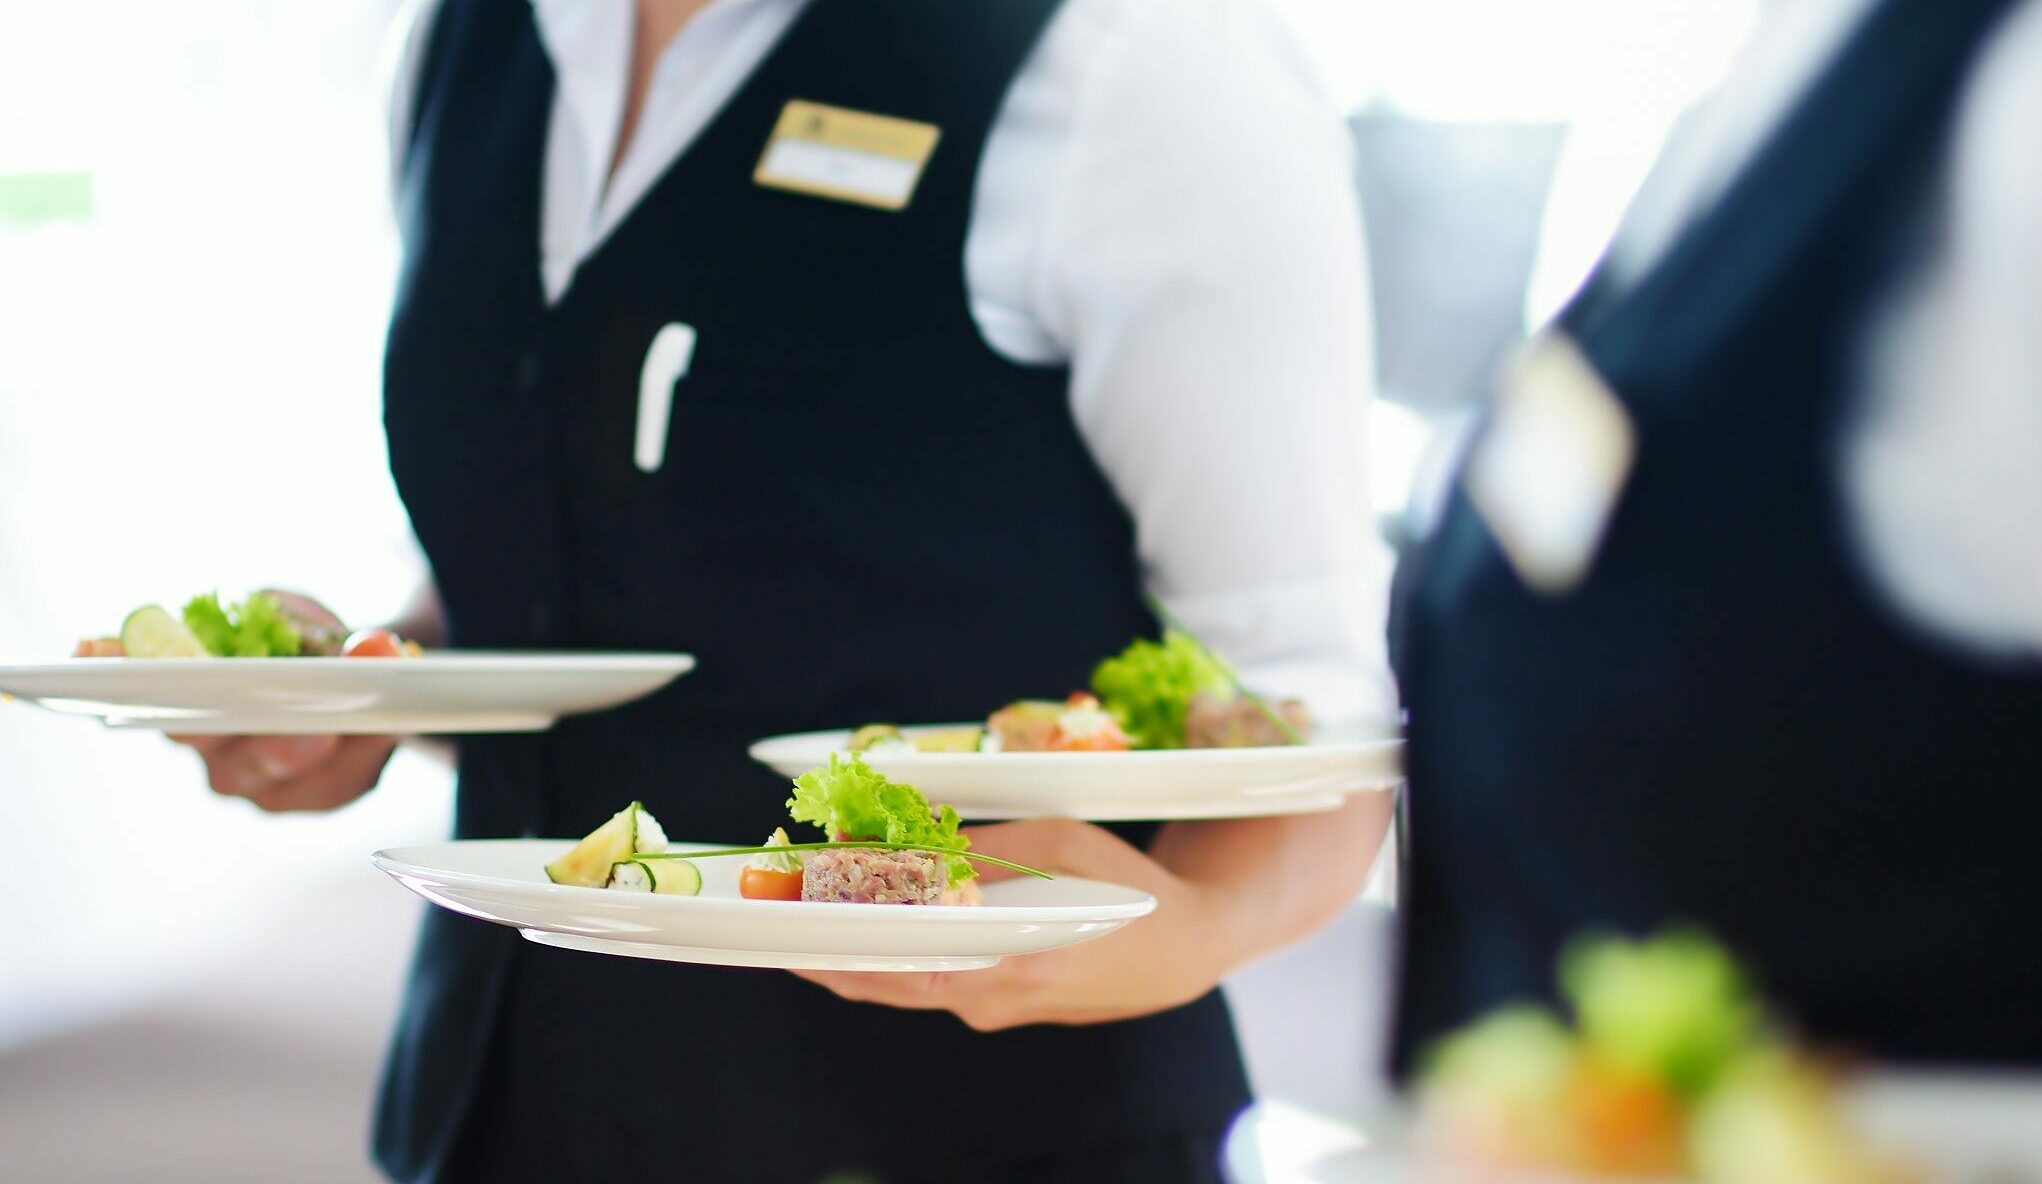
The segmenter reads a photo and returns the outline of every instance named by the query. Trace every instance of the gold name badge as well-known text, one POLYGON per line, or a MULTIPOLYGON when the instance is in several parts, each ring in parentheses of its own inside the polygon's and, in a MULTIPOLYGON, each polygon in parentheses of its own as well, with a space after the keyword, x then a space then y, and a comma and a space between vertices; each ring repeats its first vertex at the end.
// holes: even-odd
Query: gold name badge
POLYGON ((794 99, 785 105, 755 169, 753 181, 762 186, 896 212, 907 207, 942 132, 936 125, 794 99))

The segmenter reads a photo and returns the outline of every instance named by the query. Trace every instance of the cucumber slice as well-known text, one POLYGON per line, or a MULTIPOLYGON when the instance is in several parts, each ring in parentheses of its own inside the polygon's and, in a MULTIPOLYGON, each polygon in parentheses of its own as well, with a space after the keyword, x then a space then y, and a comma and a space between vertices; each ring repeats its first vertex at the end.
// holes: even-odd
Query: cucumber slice
POLYGON ((195 634, 179 619, 158 605, 150 604, 133 610, 123 622, 119 636, 122 648, 127 656, 135 658, 198 658, 211 656, 195 634))
POLYGON ((862 754, 877 744, 887 741, 901 739, 902 735, 898 727, 890 724, 871 724, 857 729, 850 740, 849 749, 852 754, 862 754))
POLYGON ((632 856, 665 850, 666 838, 658 823, 639 803, 634 801, 558 859, 545 866, 548 879, 557 884, 601 888, 608 883, 613 865, 631 860, 632 856))
POLYGON ((693 896, 699 894, 702 882, 699 870, 690 860, 669 858, 623 861, 612 866, 607 886, 614 889, 662 894, 693 896))
POLYGON ((912 738, 915 748, 923 753, 967 753, 979 751, 985 730, 979 726, 953 729, 945 729, 921 733, 912 738))

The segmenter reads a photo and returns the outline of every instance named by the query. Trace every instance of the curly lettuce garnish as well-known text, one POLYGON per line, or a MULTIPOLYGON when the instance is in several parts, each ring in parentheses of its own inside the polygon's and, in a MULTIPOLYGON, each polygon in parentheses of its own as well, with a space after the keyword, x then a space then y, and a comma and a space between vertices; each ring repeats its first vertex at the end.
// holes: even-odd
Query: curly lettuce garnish
POLYGON ((258 593, 237 604, 222 605, 216 593, 207 593, 194 598, 183 607, 184 623, 212 655, 223 657, 295 657, 301 652, 301 638, 272 597, 258 593))
POLYGON ((891 781, 856 756, 845 762, 832 753, 828 764, 794 779, 794 795, 786 802, 794 821, 814 824, 832 838, 842 834, 851 840, 873 840, 893 844, 914 844, 947 852, 946 863, 950 884, 954 886, 976 877, 977 873, 962 853, 970 847, 969 838, 959 833, 960 817, 949 804, 933 810, 924 795, 913 786, 891 781))
POLYGON ((1186 747, 1186 718, 1194 696, 1202 692, 1227 700, 1235 696, 1233 676, 1221 661, 1184 632, 1166 628, 1161 643, 1140 638, 1120 654, 1101 663, 1092 674, 1091 687, 1103 706, 1113 715, 1136 749, 1170 749, 1186 747))

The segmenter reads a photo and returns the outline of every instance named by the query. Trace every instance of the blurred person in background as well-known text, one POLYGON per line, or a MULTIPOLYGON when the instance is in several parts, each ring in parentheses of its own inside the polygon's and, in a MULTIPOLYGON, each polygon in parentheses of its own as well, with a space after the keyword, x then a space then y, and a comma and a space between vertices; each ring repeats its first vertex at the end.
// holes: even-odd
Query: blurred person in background
MULTIPOLYGON (((869 718, 944 719, 1085 683, 1094 662, 1157 627, 1142 598, 1152 592, 1256 684, 1305 698, 1328 721, 1394 711, 1380 636, 1387 566, 1375 545, 1357 435, 1370 370, 1360 218, 1344 128, 1281 27, 1252 0, 899 0, 447 0, 421 5, 398 66, 393 134, 404 256, 384 375, 390 462, 437 585, 402 631, 467 648, 692 649, 700 671, 647 700, 534 735, 463 738, 455 828, 460 837, 575 834, 636 796, 678 837, 753 841, 780 821, 787 786, 745 756, 757 737, 869 718), (866 114, 899 119, 880 174, 800 171, 870 129, 866 114)), ((885 1180, 1186 1181, 1215 1178, 1217 1140, 1248 1094, 1218 981, 1235 966, 1310 932, 1354 898, 1388 820, 1380 794, 1304 819, 1101 827, 1045 821, 979 831, 980 851, 1149 889, 1162 907, 1122 936, 968 975, 818 976, 845 999, 797 977, 557 953, 438 909, 428 915, 374 1135, 377 1160, 397 1180, 595 1180, 631 1173, 810 1184, 834 1168, 872 1169, 885 1180)), ((392 739, 199 740, 214 786, 270 809, 330 809, 372 788, 392 739)))
POLYGON ((1409 716, 1409 836, 1399 1055, 1505 1001, 1548 996, 1560 946, 1583 927, 1641 931, 1679 919, 1707 924, 1750 958, 1769 990, 1815 1038, 1898 1059, 2042 1064, 2042 863, 2033 850, 2042 822, 2042 271, 2042 0, 1801 0, 1781 8, 1721 94, 1662 160, 1596 275, 1503 381, 1436 531, 1400 573, 1394 648, 1409 716))

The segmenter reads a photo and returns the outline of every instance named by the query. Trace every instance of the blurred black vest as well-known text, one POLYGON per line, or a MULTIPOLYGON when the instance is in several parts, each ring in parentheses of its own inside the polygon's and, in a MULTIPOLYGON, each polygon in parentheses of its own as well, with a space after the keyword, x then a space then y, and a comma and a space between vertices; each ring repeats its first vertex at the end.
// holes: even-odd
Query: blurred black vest
POLYGON ((1560 944, 1587 926, 1638 932, 1677 919, 1707 924, 1751 959, 1766 989, 1812 1033, 1893 1057, 2042 1061, 2042 673, 1969 661, 1918 635, 1883 604, 1862 567, 1840 486, 1842 433, 1856 407, 1862 347, 1880 300, 1934 226, 1933 191, 1962 83, 2004 0, 1890 0, 1880 5, 1725 196, 1628 292, 1594 280, 1561 321, 1632 415, 1640 438, 1636 465, 1586 582, 1562 597, 1527 592, 1462 492, 1400 579, 1398 664, 1410 717, 1408 897, 1401 997, 1401 1055, 1506 999, 1549 996, 1560 944))
MULTIPOLYGON (((538 262, 542 165, 554 80, 526 0, 446 0, 426 52, 399 209, 407 243, 384 376, 391 466, 443 595, 454 643, 465 647, 692 650, 700 669, 647 700, 531 736, 467 738, 461 746, 459 836, 577 835, 637 797, 679 838, 755 842, 785 818, 786 781, 747 759, 746 745, 767 734, 871 721, 969 719, 1022 694, 1055 695, 1086 683, 1093 662, 1155 628, 1141 601, 1131 522, 1075 431, 1064 369, 1013 365, 984 344, 969 313, 963 254, 980 154, 1009 83, 1056 6, 1055 0, 815 0, 741 90, 547 307, 538 262), (770 131, 790 98, 936 123, 943 134, 907 210, 895 213, 759 187, 751 178, 770 131), (672 321, 698 330, 691 372, 677 385, 663 467, 642 473, 632 459, 641 365, 655 334, 672 321)), ((1220 996, 1134 1023, 975 1035, 950 1015, 850 1005, 786 974, 701 968, 540 950, 502 929, 430 911, 379 1114, 375 1150, 401 1180, 434 1179, 451 1148, 498 1179, 589 1179, 621 1172, 809 1184, 828 1170, 1006 1162, 1126 1139, 1221 1130, 1248 1095, 1220 996)))

